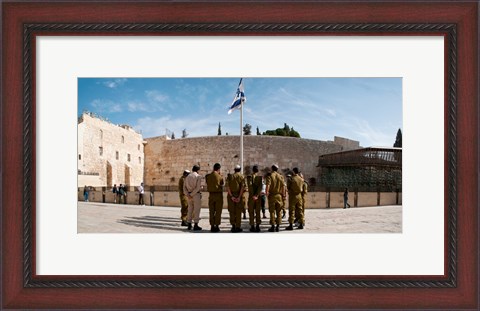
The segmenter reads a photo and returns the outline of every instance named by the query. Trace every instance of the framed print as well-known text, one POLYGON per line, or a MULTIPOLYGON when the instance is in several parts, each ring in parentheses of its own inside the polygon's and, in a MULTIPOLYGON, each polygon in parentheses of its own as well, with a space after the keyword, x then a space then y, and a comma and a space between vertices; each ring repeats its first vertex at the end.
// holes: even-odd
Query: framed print
MULTIPOLYGON (((2 243, 2 308, 11 309, 227 309, 478 309, 478 1, 453 2, 266 2, 20 2, 2 2, 2 188, 1 192, 2 243), (180 109, 179 99, 173 104, 165 100, 177 95, 146 87, 154 81, 182 94, 192 93, 198 104, 213 93, 213 85, 226 84, 238 89, 234 100, 250 96, 248 83, 264 83, 262 88, 286 80, 300 90, 299 81, 329 81, 323 92, 331 91, 339 81, 352 88, 359 84, 373 95, 372 83, 395 82, 405 146, 403 156, 385 149, 367 149, 370 158, 403 163, 400 174, 401 191, 396 188, 385 194, 377 185, 369 200, 379 205, 386 196, 402 208, 396 219, 400 224, 395 232, 347 232, 275 233, 275 229, 264 234, 197 234, 141 231, 160 222, 171 222, 171 218, 142 213, 143 200, 169 202, 166 184, 177 184, 169 169, 182 159, 174 155, 171 164, 146 148, 155 145, 153 127, 135 127, 117 120, 118 127, 130 133, 116 137, 119 148, 111 149, 102 143, 91 150, 98 156, 112 158, 100 175, 86 164, 90 152, 79 141, 111 138, 105 127, 91 135, 77 124, 84 122, 107 122, 98 114, 80 112, 84 98, 99 111, 146 112, 143 125, 153 122, 153 110, 131 95, 137 91, 162 113, 157 119, 172 113, 165 108, 180 109), (108 214, 98 214, 98 206, 79 202, 121 200, 140 204, 126 219, 107 222, 108 214), (124 197, 109 192, 116 180, 137 185, 124 197), (120 225, 133 231, 100 231, 99 227, 120 225), (122 99, 108 99, 95 94, 120 94, 120 85, 125 87, 122 99), (132 161, 148 168, 135 172, 132 161), (131 134, 140 129, 145 136, 131 134)), ((319 196, 331 213, 349 195, 329 184, 319 196)), ((278 99, 289 95, 286 86, 280 94, 271 93, 277 104, 262 114, 266 119, 274 110, 287 111, 288 103, 278 99)), ((183 112, 185 128, 195 123, 187 115, 207 116, 208 108, 183 112)), ((350 193, 350 204, 358 207, 364 199, 357 188, 350 193)), ((341 101, 337 96, 323 113, 334 117, 341 101)), ((368 131, 372 128, 362 123, 355 131, 368 131)), ((330 150, 347 152, 329 141, 330 150)), ((173 145, 157 144, 174 153, 173 145)), ((312 101, 309 110, 320 106, 312 101)), ((174 132, 165 130, 171 140, 174 132)))

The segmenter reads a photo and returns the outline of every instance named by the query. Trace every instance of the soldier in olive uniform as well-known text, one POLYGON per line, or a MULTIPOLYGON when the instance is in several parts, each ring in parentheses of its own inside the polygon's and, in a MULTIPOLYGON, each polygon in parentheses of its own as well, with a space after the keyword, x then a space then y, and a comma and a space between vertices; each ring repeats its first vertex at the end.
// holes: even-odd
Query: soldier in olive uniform
MULTIPOLYGON (((287 209, 286 201, 287 197, 285 194, 282 199, 282 219, 284 219, 286 215, 286 207, 287 209)), ((286 181, 284 183, 284 188, 287 189, 287 186, 288 180, 292 178, 292 176, 293 175, 289 174, 287 175, 286 176, 286 181)))
POLYGON ((293 226, 295 215, 298 214, 299 225, 298 229, 303 229, 304 218, 302 208, 302 199, 301 195, 303 187, 303 180, 298 174, 300 173, 298 168, 294 167, 293 170, 293 176, 288 180, 287 187, 289 198, 289 225, 285 230, 293 230, 293 226))
POLYGON ((266 193, 268 200, 270 216, 270 221, 271 227, 268 231, 270 232, 279 231, 279 227, 281 223, 282 219, 281 211, 282 209, 282 201, 285 196, 285 191, 284 180, 283 176, 278 173, 278 165, 272 165, 272 172, 267 176, 266 181, 266 193))
POLYGON ((233 209, 233 203, 231 195, 228 191, 228 185, 231 180, 233 175, 230 173, 228 173, 225 181, 227 192, 227 209, 228 207, 230 225, 233 226, 234 224, 232 221, 232 217, 231 217, 233 209))
POLYGON ((178 187, 180 203, 181 203, 181 219, 182 221, 181 226, 188 226, 187 219, 188 207, 188 203, 187 198, 183 190, 184 182, 186 177, 190 174, 190 170, 185 170, 182 176, 179 181, 178 187))
POLYGON ((223 189, 224 181, 223 177, 220 172, 221 165, 215 162, 212 173, 206 175, 205 179, 206 179, 207 190, 209 193, 209 202, 208 200, 209 208, 210 222, 211 228, 211 232, 220 232, 219 226, 221 222, 221 217, 223 206, 223 189))
POLYGON ((230 221, 232 225, 231 232, 241 232, 243 231, 241 227, 242 214, 244 206, 244 201, 243 194, 245 190, 245 180, 244 176, 240 172, 241 168, 238 164, 234 170, 235 172, 227 182, 226 186, 228 194, 232 203, 230 211, 230 221))
POLYGON ((260 232, 261 217, 260 213, 261 209, 261 200, 260 196, 262 188, 262 177, 258 173, 258 166, 254 165, 252 169, 253 173, 252 175, 247 176, 248 198, 248 202, 249 222, 251 227, 249 232, 260 232))
MULTIPOLYGON (((303 180, 303 185, 301 194, 302 198, 302 208, 304 219, 303 223, 301 223, 304 228, 305 224, 305 213, 306 199, 308 191, 308 184, 303 175, 301 174, 303 173, 299 173, 299 175, 303 180)), ((298 211, 296 209, 295 218, 295 223, 296 223, 300 222, 298 220, 300 219, 298 211)))

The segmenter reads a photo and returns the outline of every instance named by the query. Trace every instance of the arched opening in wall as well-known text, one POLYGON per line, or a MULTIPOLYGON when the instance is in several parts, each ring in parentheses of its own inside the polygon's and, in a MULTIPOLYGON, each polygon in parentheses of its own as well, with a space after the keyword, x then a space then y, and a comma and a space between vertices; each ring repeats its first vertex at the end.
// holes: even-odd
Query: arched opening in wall
POLYGON ((112 177, 113 173, 112 171, 112 167, 111 163, 107 161, 106 173, 107 181, 106 179, 106 184, 107 188, 111 188, 112 186, 112 177))
POLYGON ((125 184, 129 186, 131 185, 131 167, 130 167, 127 165, 125 165, 125 184))

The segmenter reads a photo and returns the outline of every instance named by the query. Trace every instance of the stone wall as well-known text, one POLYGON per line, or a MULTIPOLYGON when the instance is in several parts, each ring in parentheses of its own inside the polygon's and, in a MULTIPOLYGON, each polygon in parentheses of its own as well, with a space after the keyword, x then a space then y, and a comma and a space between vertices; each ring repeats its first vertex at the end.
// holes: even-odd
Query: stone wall
POLYGON ((104 186, 110 187, 114 184, 119 184, 138 185, 143 181, 144 167, 144 147, 142 135, 136 132, 128 126, 119 126, 84 113, 79 120, 78 127, 78 154, 77 158, 78 164, 77 169, 83 173, 78 175, 80 186, 84 187, 83 183, 93 187, 104 186), (86 177, 89 174, 96 174, 96 178, 86 177))
MULTIPOLYGON (((358 207, 396 205, 397 203, 396 199, 397 195, 395 192, 357 192, 359 193, 350 192, 349 197, 349 204, 353 207, 358 207)), ((343 208, 343 192, 311 192, 307 194, 306 208, 310 209, 327 208, 343 208)), ((144 198, 145 205, 177 207, 180 207, 180 204, 178 192, 168 191, 169 192, 157 191, 155 192, 145 191, 144 198)), ((89 202, 102 202, 105 197, 105 203, 114 203, 114 197, 112 191, 103 191, 99 189, 96 191, 89 191, 89 202)), ((127 191, 127 204, 134 205, 138 205, 138 200, 139 196, 138 191, 127 191)), ((202 192, 202 208, 208 208, 208 193, 202 192)), ((84 201, 83 187, 78 189, 78 201, 84 201)), ((224 209, 227 209, 227 195, 224 191, 224 209)), ((398 205, 402 205, 401 193, 398 193, 399 198, 398 205)), ((287 210, 288 208, 288 197, 287 199, 287 210)), ((266 206, 268 211, 268 202, 266 206)))
MULTIPOLYGON (((149 185, 177 185, 180 177, 185 169, 191 169, 194 164, 200 164, 201 168, 200 174, 204 175, 211 171, 216 161, 222 165, 222 173, 226 176, 228 172, 233 172, 234 165, 240 164, 240 136, 217 136, 175 139, 171 140, 164 136, 145 139, 147 143, 145 147, 145 183, 149 185)), ((285 137, 257 135, 244 136, 244 155, 245 173, 249 173, 249 168, 254 165, 259 165, 260 170, 268 168, 274 163, 279 165, 281 171, 298 167, 303 173, 307 181, 310 177, 317 178, 317 171, 316 167, 319 155, 347 150, 349 140, 343 139, 341 144, 323 141, 285 137)), ((351 146, 356 146, 354 141, 351 146)))

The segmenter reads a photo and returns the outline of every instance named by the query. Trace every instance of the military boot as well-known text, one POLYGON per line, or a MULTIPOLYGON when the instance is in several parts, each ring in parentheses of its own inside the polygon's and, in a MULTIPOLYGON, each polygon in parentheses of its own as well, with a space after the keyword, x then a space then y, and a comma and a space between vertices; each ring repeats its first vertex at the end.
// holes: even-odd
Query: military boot
POLYGON ((304 225, 302 224, 300 224, 297 229, 303 229, 304 227, 304 225))
POLYGON ((274 232, 275 230, 275 226, 273 225, 272 224, 271 228, 268 229, 269 232, 274 232))
POLYGON ((275 228, 275 231, 278 232, 279 232, 279 226, 278 224, 275 228))
POLYGON ((261 230, 260 231, 260 226, 258 223, 256 226, 255 232, 260 232, 261 230))
POLYGON ((293 230, 293 227, 291 223, 289 226, 284 229, 288 231, 289 231, 293 230))
POLYGON ((199 227, 197 223, 195 223, 193 229, 193 231, 201 231, 202 229, 203 228, 199 227))
POLYGON ((255 228, 254 225, 251 225, 251 227, 249 231, 251 232, 255 232, 255 228))
POLYGON ((188 226, 188 223, 184 220, 182 220, 181 226, 188 226))
POLYGON ((191 223, 187 223, 187 230, 191 230, 192 228, 192 224, 191 223))

